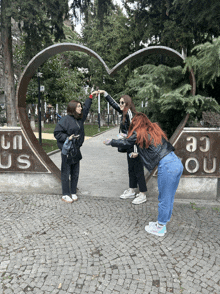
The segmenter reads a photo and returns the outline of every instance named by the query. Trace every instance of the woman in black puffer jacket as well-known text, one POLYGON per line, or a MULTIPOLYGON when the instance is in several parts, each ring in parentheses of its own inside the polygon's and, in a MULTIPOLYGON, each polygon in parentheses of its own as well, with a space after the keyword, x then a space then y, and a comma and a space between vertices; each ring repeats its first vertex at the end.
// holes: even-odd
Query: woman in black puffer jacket
POLYGON ((90 96, 85 102, 83 106, 82 106, 81 102, 72 100, 69 103, 67 107, 67 115, 61 118, 57 124, 54 131, 54 136, 57 140, 58 148, 62 150, 65 141, 69 141, 74 140, 76 149, 76 151, 73 158, 68 158, 68 155, 61 154, 62 158, 61 169, 62 193, 63 195, 62 200, 68 203, 72 203, 78 199, 76 192, 79 175, 79 163, 82 158, 81 154, 80 149, 84 141, 85 134, 84 133, 84 123, 89 112, 92 102, 93 95, 98 93, 94 91, 90 96), (74 139, 75 136, 78 139, 74 139))
MULTIPOLYGON (((140 204, 146 202, 146 193, 147 189, 146 184, 143 165, 139 155, 138 155, 136 146, 132 146, 128 149, 118 148, 118 152, 127 152, 128 171, 129 179, 129 189, 125 190, 120 197, 122 199, 135 198, 132 202, 134 204, 140 204), (135 197, 135 193, 134 189, 137 188, 138 184, 140 193, 136 195, 136 199, 135 197)), ((99 90, 99 93, 103 93, 105 98, 114 109, 122 115, 119 131, 124 138, 127 136, 129 127, 133 117, 136 113, 136 109, 130 96, 126 95, 121 96, 119 105, 108 93, 103 90, 99 90)))

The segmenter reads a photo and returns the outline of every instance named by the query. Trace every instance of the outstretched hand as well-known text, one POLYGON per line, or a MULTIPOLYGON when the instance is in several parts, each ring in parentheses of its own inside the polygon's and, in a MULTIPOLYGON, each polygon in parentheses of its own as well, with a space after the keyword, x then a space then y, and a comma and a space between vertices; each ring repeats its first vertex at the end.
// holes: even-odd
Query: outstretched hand
POLYGON ((102 142, 106 145, 111 145, 111 143, 112 139, 106 139, 102 142))
POLYGON ((104 94, 105 92, 105 90, 98 90, 93 92, 92 91, 91 95, 95 95, 98 96, 98 94, 104 94))
POLYGON ((95 95, 96 94, 97 96, 99 92, 97 91, 95 91, 91 93, 91 95, 95 95))

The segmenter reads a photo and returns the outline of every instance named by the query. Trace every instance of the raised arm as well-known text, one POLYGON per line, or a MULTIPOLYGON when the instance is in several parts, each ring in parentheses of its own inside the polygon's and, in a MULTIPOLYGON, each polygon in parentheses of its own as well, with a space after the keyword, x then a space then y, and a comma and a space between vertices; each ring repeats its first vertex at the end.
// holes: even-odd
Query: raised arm
POLYGON ((98 91, 95 91, 91 93, 88 99, 87 98, 83 106, 83 116, 82 120, 84 123, 86 119, 90 109, 92 102, 93 96, 96 94, 98 94, 98 91))
POLYGON ((107 92, 103 90, 101 90, 97 91, 101 94, 104 94, 104 96, 107 101, 115 110, 121 114, 122 114, 122 112, 119 105, 107 92))

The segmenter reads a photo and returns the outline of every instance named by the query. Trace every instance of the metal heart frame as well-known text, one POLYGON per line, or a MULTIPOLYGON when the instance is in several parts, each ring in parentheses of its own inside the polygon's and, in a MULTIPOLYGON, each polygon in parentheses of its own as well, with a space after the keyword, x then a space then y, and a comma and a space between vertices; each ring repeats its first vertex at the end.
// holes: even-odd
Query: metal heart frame
MULTIPOLYGON (((144 48, 130 55, 124 59, 111 69, 110 70, 103 60, 97 53, 90 49, 84 46, 76 44, 70 43, 62 43, 50 46, 40 52, 34 57, 33 57, 24 70, 21 76, 17 89, 16 100, 17 98, 17 109, 19 117, 20 124, 23 131, 27 139, 29 144, 32 149, 44 163, 47 167, 49 171, 53 174, 60 180, 60 171, 55 164, 51 161, 49 157, 43 149, 36 138, 31 128, 29 120, 26 111, 26 94, 29 82, 36 72, 39 66, 41 66, 46 60, 55 55, 67 51, 78 51, 83 52, 99 60, 102 64, 109 75, 112 76, 123 67, 128 63, 138 58, 138 57, 145 56, 153 54, 159 54, 169 56, 178 60, 182 65, 184 61, 183 56, 176 51, 168 47, 162 46, 155 46, 144 48)), ((186 114, 185 118, 181 122, 172 136, 169 142, 173 143, 180 133, 184 127, 189 117, 189 114, 186 114)), ((196 87, 196 83, 194 74, 192 70, 189 72, 190 78, 190 83, 192 87, 191 91, 192 95, 195 95, 196 87)), ((154 173, 152 171, 151 175, 154 173)))

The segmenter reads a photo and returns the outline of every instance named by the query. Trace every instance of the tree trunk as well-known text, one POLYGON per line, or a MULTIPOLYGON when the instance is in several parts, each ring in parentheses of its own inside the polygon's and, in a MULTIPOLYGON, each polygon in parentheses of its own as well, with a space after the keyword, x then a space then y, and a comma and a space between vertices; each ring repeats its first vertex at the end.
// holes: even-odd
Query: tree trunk
POLYGON ((12 47, 11 22, 11 17, 7 15, 9 10, 11 1, 7 0, 1 0, 1 36, 2 46, 3 68, 4 91, 6 102, 6 106, 7 122, 8 126, 17 126, 16 108, 16 104, 14 78, 13 58, 12 47))

